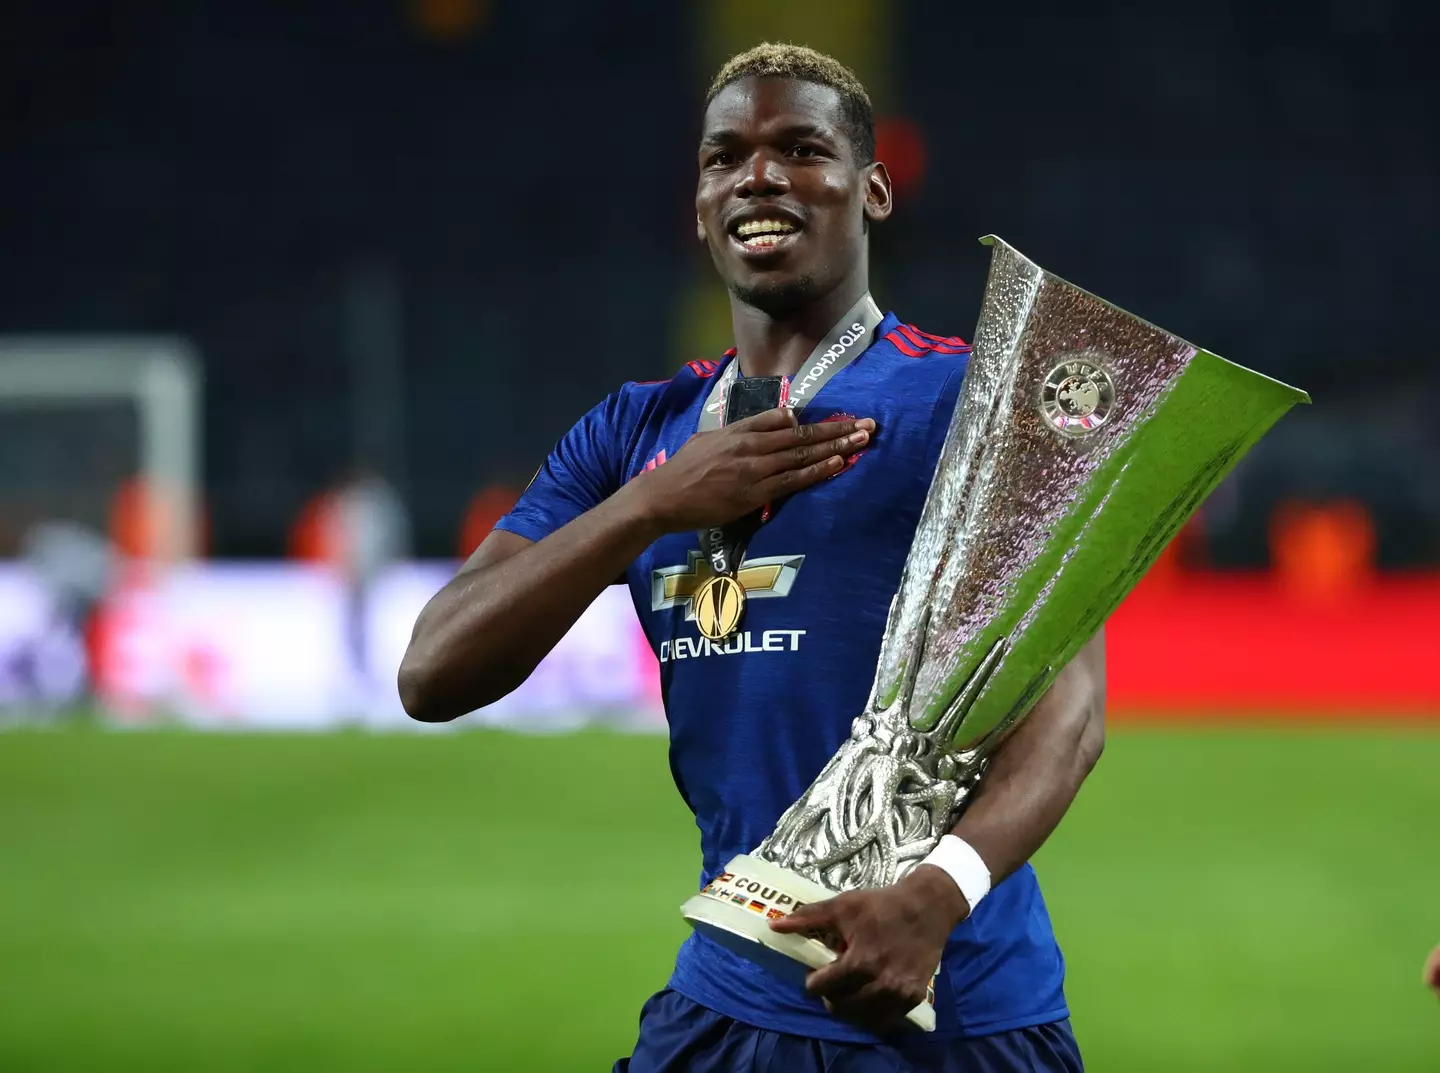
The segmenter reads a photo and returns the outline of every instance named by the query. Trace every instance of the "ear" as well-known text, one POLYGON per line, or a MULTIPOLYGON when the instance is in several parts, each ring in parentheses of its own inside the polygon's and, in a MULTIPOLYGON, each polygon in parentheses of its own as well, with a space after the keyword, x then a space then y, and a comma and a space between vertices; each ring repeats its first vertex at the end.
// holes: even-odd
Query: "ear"
POLYGON ((891 180, 884 164, 877 161, 866 168, 864 213, 867 221, 878 222, 888 219, 893 209, 893 196, 891 180))

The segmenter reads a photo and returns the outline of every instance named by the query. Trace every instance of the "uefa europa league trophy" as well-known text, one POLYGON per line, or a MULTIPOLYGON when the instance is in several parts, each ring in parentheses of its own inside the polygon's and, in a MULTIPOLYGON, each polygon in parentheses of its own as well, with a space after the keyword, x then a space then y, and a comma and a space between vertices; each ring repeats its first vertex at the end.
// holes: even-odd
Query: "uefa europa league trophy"
MULTIPOLYGON (((1203 499, 1270 426, 1306 394, 1199 349, 1044 271, 992 235, 993 256, 968 373, 888 618, 871 696, 842 747, 757 849, 737 857, 681 910, 692 926, 733 951, 797 981, 837 955, 816 938, 771 932, 768 921, 843 891, 893 884, 921 861, 953 826, 1001 737, 1026 714, 1069 660, 1090 639, 1203 499)), ((908 1016, 920 1028, 934 1028, 933 990, 908 1016)))

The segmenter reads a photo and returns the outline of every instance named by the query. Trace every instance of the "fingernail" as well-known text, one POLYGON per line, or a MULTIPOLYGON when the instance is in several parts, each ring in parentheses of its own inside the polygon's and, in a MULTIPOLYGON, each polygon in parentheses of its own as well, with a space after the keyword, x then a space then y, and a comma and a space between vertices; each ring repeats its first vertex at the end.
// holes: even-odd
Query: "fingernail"
POLYGON ((867 419, 860 419, 857 423, 858 427, 867 431, 874 431, 876 427, 875 420, 866 418, 867 419))
POLYGON ((852 446, 857 446, 862 445, 868 441, 869 433, 863 430, 852 434, 847 438, 847 442, 852 446))

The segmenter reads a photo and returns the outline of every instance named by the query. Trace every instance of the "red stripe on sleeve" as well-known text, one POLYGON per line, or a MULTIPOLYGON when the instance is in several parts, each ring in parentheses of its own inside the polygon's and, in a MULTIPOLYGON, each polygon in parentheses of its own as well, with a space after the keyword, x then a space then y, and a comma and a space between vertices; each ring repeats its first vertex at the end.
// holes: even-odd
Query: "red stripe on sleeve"
POLYGON ((698 377, 703 379, 713 377, 717 367, 715 364, 696 359, 687 363, 687 367, 698 377))
POLYGON ((899 331, 892 330, 883 338, 894 345, 902 354, 916 358, 923 356, 924 350, 913 347, 905 337, 901 335, 899 331))
POLYGON ((906 324, 899 324, 896 329, 912 344, 922 350, 929 350, 934 344, 921 337, 918 331, 911 326, 906 324))
POLYGON ((915 334, 925 339, 931 340, 937 343, 955 347, 959 347, 968 349, 969 345, 961 337, 942 337, 925 332, 912 325, 907 325, 915 334))
POLYGON ((921 331, 912 325, 902 325, 898 327, 912 343, 924 350, 933 350, 939 353, 950 354, 968 353, 971 348, 956 336, 943 339, 921 331))

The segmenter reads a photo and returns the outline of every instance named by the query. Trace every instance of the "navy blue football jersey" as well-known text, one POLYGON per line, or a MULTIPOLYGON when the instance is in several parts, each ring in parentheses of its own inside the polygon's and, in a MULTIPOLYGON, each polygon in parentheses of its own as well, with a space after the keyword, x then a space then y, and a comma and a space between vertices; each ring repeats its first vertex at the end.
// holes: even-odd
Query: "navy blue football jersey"
MULTIPOLYGON (((750 541, 738 576, 748 598, 740 631, 723 643, 705 639, 694 621, 690 598, 709 575, 695 532, 671 534, 650 545, 625 575, 640 621, 660 663, 673 777, 701 832, 701 887, 732 857, 754 849, 840 746, 868 698, 887 616, 962 384, 969 349, 957 339, 928 336, 888 314, 864 353, 832 377, 799 414, 805 423, 852 415, 877 421, 869 446, 834 477, 774 505, 770 518, 750 541)), ((558 444, 501 528, 537 542, 601 502, 634 477, 674 456, 693 434, 716 378, 734 358, 733 350, 722 362, 693 361, 669 382, 626 384, 585 415, 558 444)), ((1063 963, 1034 872, 1028 865, 999 884, 950 938, 936 985, 937 1032, 943 1035, 982 1035, 1065 1018, 1063 963)), ((680 950, 669 986, 704 1006, 754 1026, 821 1039, 870 1041, 870 1034, 836 1018, 794 986, 693 933, 680 950)))

